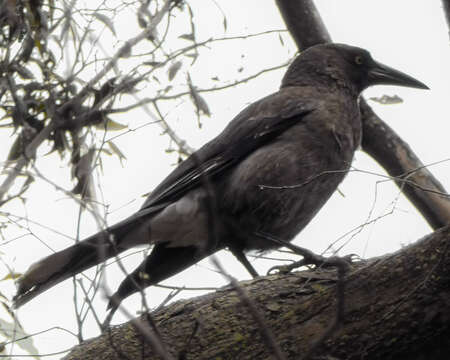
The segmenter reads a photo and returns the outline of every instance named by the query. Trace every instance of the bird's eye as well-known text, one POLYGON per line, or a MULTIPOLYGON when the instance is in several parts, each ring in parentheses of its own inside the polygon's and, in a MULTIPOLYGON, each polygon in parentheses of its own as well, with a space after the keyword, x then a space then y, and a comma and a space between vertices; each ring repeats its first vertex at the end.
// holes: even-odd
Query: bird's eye
POLYGON ((355 63, 358 65, 362 65, 364 61, 363 57, 359 55, 358 54, 355 58, 355 63))

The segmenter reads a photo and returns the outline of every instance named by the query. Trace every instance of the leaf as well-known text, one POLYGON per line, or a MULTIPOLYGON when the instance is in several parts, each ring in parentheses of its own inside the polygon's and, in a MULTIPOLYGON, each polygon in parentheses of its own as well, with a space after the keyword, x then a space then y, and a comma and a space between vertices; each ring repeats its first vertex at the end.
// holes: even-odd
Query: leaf
POLYGON ((172 85, 168 85, 168 86, 161 90, 158 90, 158 93, 166 93, 170 91, 170 89, 171 91, 173 87, 172 85))
POLYGON ((99 90, 95 90, 94 101, 94 106, 98 104, 99 102, 104 100, 113 93, 114 90, 116 86, 116 77, 112 77, 114 78, 109 79, 103 84, 99 90))
POLYGON ((197 109, 198 114, 202 113, 207 116, 211 116, 210 111, 208 106, 206 102, 203 97, 199 94, 196 88, 192 83, 190 76, 188 74, 188 83, 190 91, 191 98, 193 102, 197 109))
POLYGON ((122 161, 127 159, 126 157, 118 147, 112 141, 108 141, 108 145, 110 149, 112 152, 113 153, 117 155, 122 165, 123 167, 123 165, 122 161))
POLYGON ((22 138, 21 136, 17 136, 15 140, 9 151, 7 158, 7 161, 14 161, 18 159, 19 159, 23 152, 23 143, 22 138))
POLYGON ((18 73, 20 77, 21 77, 24 79, 34 79, 34 76, 32 72, 28 69, 27 68, 16 63, 12 66, 12 70, 18 73))
POLYGON ((77 178, 78 179, 82 178, 83 176, 90 175, 92 170, 92 163, 95 152, 95 149, 91 148, 82 156, 81 156, 76 164, 73 169, 73 177, 77 178))
POLYGON ((199 54, 197 53, 189 53, 191 54, 187 54, 184 56, 192 58, 193 60, 193 62, 197 59, 199 54))
POLYGON ((29 35, 28 35, 25 40, 24 40, 22 49, 19 56, 20 61, 27 62, 29 59, 31 55, 33 49, 35 45, 33 38, 29 35))
POLYGON ((209 117, 211 115, 208 104, 207 103, 201 95, 194 89, 193 93, 192 93, 194 100, 196 106, 197 106, 199 113, 203 113, 205 115, 209 117))
POLYGON ((68 141, 66 137, 66 132, 61 130, 56 130, 53 135, 52 138, 53 142, 53 146, 51 150, 47 153, 49 154, 54 153, 52 152, 57 151, 61 157, 62 158, 64 154, 65 150, 70 148, 68 141))
POLYGON ((180 69, 182 65, 182 62, 180 61, 176 61, 178 62, 173 63, 170 67, 168 71, 168 77, 169 81, 172 81, 176 75, 177 73, 180 69))
POLYGON ((155 67, 159 67, 163 65, 163 63, 162 62, 154 61, 148 61, 141 63, 144 65, 155 67))
POLYGON ((112 32, 115 37, 116 35, 116 34, 113 22, 112 22, 111 18, 103 14, 96 12, 94 12, 93 15, 96 18, 106 26, 112 32))
POLYGON ((132 94, 137 92, 136 86, 141 80, 142 82, 142 78, 134 78, 130 76, 127 76, 123 78, 123 80, 118 84, 119 92, 122 93, 127 93, 132 94))
POLYGON ((44 17, 40 10, 42 2, 38 0, 30 0, 26 2, 27 8, 27 10, 29 10, 33 16, 31 18, 33 22, 32 23, 34 27, 40 30, 42 28, 48 28, 45 20, 47 20, 45 16, 44 17))
POLYGON ((0 279, 0 281, 11 280, 15 280, 23 275, 24 274, 20 273, 11 272, 7 274, 4 278, 0 279))
POLYGON ((73 177, 77 179, 77 185, 72 189, 72 193, 77 194, 81 194, 82 198, 89 197, 90 190, 90 186, 92 169, 92 165, 95 153, 96 153, 95 148, 90 148, 87 153, 83 155, 72 169, 73 171, 73 177))
POLYGON ((403 103, 403 99, 401 98, 397 95, 390 96, 388 95, 384 95, 380 97, 372 97, 369 99, 380 104, 385 105, 391 105, 396 104, 403 103))
POLYGON ((14 100, 16 100, 16 105, 12 112, 11 116, 13 121, 13 123, 16 129, 21 125, 25 123, 26 115, 27 111, 28 111, 26 106, 22 99, 18 97, 14 100))
MULTIPOLYGON (((34 345, 32 336, 27 336, 18 322, 9 322, 0 318, 0 332, 6 339, 11 340, 15 339, 14 343, 16 347, 17 345, 25 351, 30 354, 39 354, 38 349, 34 345), (20 340, 16 339, 20 336, 20 340)), ((1 344, 3 346, 5 345, 1 344)))
POLYGON ((105 127, 105 123, 97 124, 96 127, 104 131, 106 126, 106 131, 118 131, 123 130, 128 128, 128 126, 114 121, 108 117, 106 116, 104 116, 106 120, 106 125, 105 127))
POLYGON ((39 82, 35 81, 31 82, 30 82, 24 85, 23 88, 29 97, 30 96, 33 91, 37 91, 43 89, 44 85, 39 82))
POLYGON ((183 39, 191 41, 195 41, 195 35, 192 33, 188 34, 184 34, 179 36, 180 39, 183 39))

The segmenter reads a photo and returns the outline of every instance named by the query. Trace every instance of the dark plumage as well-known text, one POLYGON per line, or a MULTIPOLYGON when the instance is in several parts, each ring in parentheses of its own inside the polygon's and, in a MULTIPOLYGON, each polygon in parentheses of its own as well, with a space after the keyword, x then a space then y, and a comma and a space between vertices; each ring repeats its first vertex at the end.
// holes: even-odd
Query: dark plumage
POLYGON ((154 248, 146 260, 122 282, 110 305, 115 309, 122 299, 137 291, 167 278, 219 250, 228 247, 246 267, 253 276, 257 275, 244 255, 247 250, 266 250, 280 247, 271 238, 289 241, 305 227, 329 198, 345 176, 361 139, 361 121, 357 99, 362 90, 373 84, 389 84, 422 88, 427 88, 424 84, 400 72, 375 62, 366 50, 341 44, 328 44, 311 47, 294 60, 286 72, 279 91, 250 105, 235 117, 224 131, 183 162, 154 190, 137 213, 104 231, 34 264, 19 281, 18 292, 14 300, 18 307, 54 285, 131 247, 142 244, 154 244, 154 248))

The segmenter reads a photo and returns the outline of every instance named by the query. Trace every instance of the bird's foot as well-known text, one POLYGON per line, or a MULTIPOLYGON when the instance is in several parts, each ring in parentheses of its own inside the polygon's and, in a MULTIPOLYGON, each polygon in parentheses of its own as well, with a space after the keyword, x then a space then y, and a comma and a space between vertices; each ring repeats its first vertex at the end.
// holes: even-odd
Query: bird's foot
POLYGON ((282 274, 286 274, 290 272, 295 269, 299 268, 303 266, 313 265, 318 268, 331 267, 335 267, 340 268, 345 271, 347 271, 352 263, 354 258, 358 258, 357 254, 351 254, 341 257, 337 256, 327 257, 322 256, 314 253, 309 250, 295 246, 297 251, 291 248, 294 252, 304 257, 302 260, 291 263, 292 264, 273 266, 268 270, 267 275, 273 274, 276 272, 282 274))
POLYGON ((275 269, 282 273, 287 273, 293 270, 293 269, 308 265, 314 265, 317 267, 331 267, 329 266, 337 267, 342 274, 346 273, 350 266, 354 257, 358 256, 354 254, 347 255, 343 257, 336 256, 326 257, 316 254, 310 250, 293 244, 284 240, 263 232, 259 232, 255 234, 264 239, 285 247, 291 250, 295 253, 303 257, 303 259, 297 262, 287 265, 275 266, 268 270, 268 274, 271 274, 275 269))
POLYGON ((277 273, 281 274, 285 274, 289 273, 295 269, 299 268, 306 265, 303 259, 302 260, 293 262, 291 264, 285 265, 277 265, 272 267, 267 271, 267 275, 271 275, 277 273))

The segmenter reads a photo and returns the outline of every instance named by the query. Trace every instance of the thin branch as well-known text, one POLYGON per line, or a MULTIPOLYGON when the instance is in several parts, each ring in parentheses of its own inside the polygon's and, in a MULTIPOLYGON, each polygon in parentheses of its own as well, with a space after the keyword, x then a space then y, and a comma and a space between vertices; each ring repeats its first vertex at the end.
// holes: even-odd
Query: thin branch
MULTIPOLYGON (((258 77, 268 72, 284 68, 289 64, 291 60, 286 62, 275 66, 260 70, 256 73, 249 76, 225 85, 209 88, 200 89, 200 88, 195 90, 199 93, 205 93, 217 91, 233 87, 240 84, 245 83, 258 77)), ((190 95, 189 91, 181 92, 177 94, 171 95, 159 96, 153 99, 156 100, 170 100, 178 98, 184 96, 190 95)))
MULTIPOLYGON (((159 123, 163 129, 166 134, 168 134, 171 139, 176 143, 179 148, 179 151, 184 154, 187 155, 194 153, 195 149, 189 146, 186 141, 180 138, 176 133, 169 125, 166 121, 158 106, 156 101, 153 101, 153 104, 156 111, 159 117, 159 123)), ((144 110, 148 107, 144 106, 144 110)), ((149 108, 148 111, 150 111, 149 108)))
POLYGON ((94 85, 100 81, 116 64, 121 56, 141 41, 147 39, 170 9, 171 0, 166 0, 160 11, 152 18, 152 23, 146 29, 136 36, 128 40, 116 53, 107 64, 103 67, 101 71, 88 82, 79 93, 61 107, 47 126, 44 127, 26 148, 24 154, 17 161, 0 187, 0 201, 4 199, 9 190, 14 183, 18 175, 34 156, 38 148, 50 135, 57 127, 60 120, 60 114, 64 114, 65 110, 82 102, 90 92, 94 85))
POLYGON ((125 54, 129 53, 134 46, 140 42, 147 39, 154 31, 160 22, 169 10, 172 0, 166 0, 163 6, 159 12, 155 14, 150 25, 138 35, 126 41, 125 43, 108 62, 97 75, 93 77, 75 97, 61 107, 61 111, 63 114, 65 108, 82 102, 94 86, 97 83, 115 66, 120 58, 125 54))

